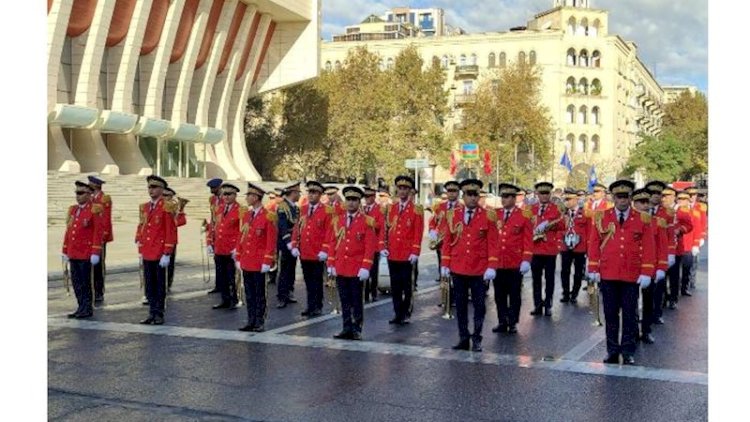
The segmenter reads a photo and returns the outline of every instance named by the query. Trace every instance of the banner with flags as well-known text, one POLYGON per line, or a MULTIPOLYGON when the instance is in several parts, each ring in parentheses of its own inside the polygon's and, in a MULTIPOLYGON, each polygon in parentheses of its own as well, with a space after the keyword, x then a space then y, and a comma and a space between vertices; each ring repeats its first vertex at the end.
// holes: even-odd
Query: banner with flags
POLYGON ((593 189, 594 185, 598 183, 598 180, 596 174, 595 165, 592 165, 589 173, 588 192, 593 192, 593 189))
POLYGON ((572 172, 573 168, 572 162, 571 161, 568 155, 566 150, 561 158, 560 163, 558 163, 568 169, 569 172, 572 172))

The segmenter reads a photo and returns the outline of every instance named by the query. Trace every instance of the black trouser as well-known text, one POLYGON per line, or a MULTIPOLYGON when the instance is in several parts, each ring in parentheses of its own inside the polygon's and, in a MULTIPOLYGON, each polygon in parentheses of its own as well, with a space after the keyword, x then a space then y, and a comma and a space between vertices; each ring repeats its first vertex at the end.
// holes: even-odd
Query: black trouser
POLYGON ((363 282, 357 277, 351 277, 337 276, 337 288, 340 299, 343 323, 343 331, 348 333, 357 332, 361 334, 363 325, 363 282))
POLYGON ((607 352, 613 354, 634 355, 636 348, 636 340, 638 331, 637 314, 639 287, 637 283, 624 281, 602 280, 600 287, 602 296, 605 319, 607 352), (622 334, 620 338, 621 316, 622 318, 622 334))
POLYGON ((106 243, 102 243, 102 246, 100 258, 100 262, 96 265, 93 266, 94 285, 95 293, 95 298, 102 298, 104 294, 105 290, 104 280, 104 276, 106 269, 105 261, 106 257, 106 243))
POLYGON ((163 318, 164 314, 166 294, 166 269, 159 266, 159 260, 152 261, 144 259, 143 261, 146 296, 149 303, 149 308, 150 316, 154 317, 158 316, 163 318))
POLYGON ((234 304, 238 303, 238 299, 235 282, 236 270, 234 261, 231 255, 216 255, 216 260, 217 278, 219 282, 219 289, 221 296, 222 304, 234 304))
POLYGON ((460 339, 463 341, 467 340, 471 337, 475 343, 481 342, 482 338, 481 334, 486 311, 485 300, 486 288, 482 276, 469 276, 452 273, 453 287, 455 293, 456 305, 456 313, 460 339), (474 324, 474 331, 472 335, 468 329, 468 296, 470 290, 474 312, 473 318, 474 324))
POLYGON ((436 245, 437 262, 438 270, 438 276, 437 280, 439 283, 440 279, 440 272, 439 270, 441 266, 441 261, 442 255, 441 253, 442 241, 436 245))
POLYGON ((307 292, 307 311, 313 311, 322 310, 323 306, 323 286, 325 267, 325 263, 317 260, 301 260, 301 265, 307 292))
POLYGON ((531 263, 533 294, 533 299, 535 310, 543 306, 551 309, 555 283, 554 282, 556 263, 556 255, 533 255, 531 263), (541 288, 543 274, 545 279, 545 298, 542 300, 541 288))
POLYGON ((396 261, 388 260, 388 264, 391 282, 391 293, 393 300, 393 304, 396 320, 404 320, 408 315, 412 299, 412 286, 411 282, 412 272, 412 265, 407 261, 396 261))
POLYGON ((93 313, 93 307, 92 303, 93 299, 92 294, 91 271, 91 265, 90 260, 69 259, 70 267, 71 279, 74 291, 78 304, 78 308, 75 313, 84 314, 93 313))
POLYGON ((379 267, 380 253, 375 251, 372 266, 370 270, 370 276, 366 282, 365 287, 365 294, 364 292, 365 299, 372 298, 372 300, 376 299, 378 294, 378 287, 379 267))
POLYGON ((672 302, 678 302, 678 299, 680 290, 679 286, 680 282, 680 271, 682 259, 683 255, 675 255, 675 263, 668 269, 669 287, 668 300, 672 302))
POLYGON ((523 275, 517 269, 496 269, 496 278, 493 280, 494 294, 497 310, 499 325, 504 326, 510 326, 518 324, 521 305, 521 288, 523 275))
POLYGON ((176 252, 177 246, 176 244, 171 255, 170 256, 170 261, 169 261, 167 278, 168 282, 168 289, 171 289, 171 287, 173 283, 174 276, 174 272, 176 257, 176 252))
POLYGON ((651 283, 656 285, 654 286, 653 301, 653 322, 662 317, 663 313, 663 303, 665 295, 666 290, 666 286, 667 280, 663 278, 660 282, 655 280, 651 283))
POLYGON ((419 272, 418 265, 418 259, 413 266, 412 271, 412 275, 414 282, 413 284, 415 288, 417 287, 418 277, 419 272))
POLYGON ((577 298, 581 285, 584 274, 586 259, 586 254, 583 252, 563 251, 561 254, 561 281, 564 297, 577 298), (571 264, 574 266, 573 283, 573 287, 571 292, 570 285, 571 264))
POLYGON ((293 256, 290 251, 285 248, 280 250, 279 270, 277 289, 277 297, 280 302, 287 302, 290 296, 290 293, 294 291, 294 285, 296 274, 296 257, 293 256))
POLYGON ((691 252, 689 251, 682 255, 681 264, 681 292, 687 291, 690 286, 690 278, 693 266, 694 258, 691 252))
POLYGON ((651 282, 647 288, 640 290, 642 297, 641 333, 643 335, 651 333, 651 326, 654 320, 655 298, 656 283, 654 278, 652 278, 651 282))
POLYGON ((242 271, 243 275, 245 298, 247 303, 248 325, 255 327, 263 326, 265 322, 267 305, 266 288, 266 274, 259 272, 242 271))
POLYGON ((214 290, 220 291, 219 277, 218 260, 216 255, 214 254, 213 260, 214 260, 215 275, 214 279, 215 283, 214 290))

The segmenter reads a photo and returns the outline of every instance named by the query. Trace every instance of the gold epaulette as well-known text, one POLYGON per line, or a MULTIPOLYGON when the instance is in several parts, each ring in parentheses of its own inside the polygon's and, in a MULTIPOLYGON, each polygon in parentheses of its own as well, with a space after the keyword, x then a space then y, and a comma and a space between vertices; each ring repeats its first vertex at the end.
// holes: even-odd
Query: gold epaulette
POLYGON ((696 217, 700 217, 700 211, 696 210, 692 210, 693 215, 696 217))
POLYGON ((604 215, 604 211, 602 210, 594 210, 593 218, 598 225, 601 225, 604 215))
POLYGON ((171 213, 175 212, 177 209, 177 204, 176 204, 172 201, 165 201, 163 207, 164 210, 171 213))
POLYGON ((592 218, 594 213, 592 212, 594 211, 589 208, 584 208, 584 212, 583 214, 585 218, 592 218))
POLYGON ((416 204, 415 203, 414 209, 416 214, 420 215, 420 216, 424 214, 424 208, 422 205, 416 204))
POLYGON ((675 214, 676 213, 674 209, 672 208, 664 208, 666 212, 669 217, 673 217, 675 214))
POLYGON ((679 210, 683 211, 684 212, 690 213, 691 210, 689 206, 679 206, 679 210))
POLYGON ((667 228, 668 226, 667 220, 661 217, 656 217, 658 226, 662 228, 667 228))
POLYGON ((109 195, 107 194, 103 194, 102 196, 102 200, 100 201, 104 204, 108 204, 111 203, 111 199, 109 195))
POLYGON ((698 202, 698 205, 701 211, 703 212, 707 212, 707 204, 698 202))
POLYGON ((103 206, 100 204, 93 204, 92 207, 92 213, 97 214, 101 214, 103 211, 103 206))
POLYGON ((387 213, 388 205, 381 205, 380 208, 381 213, 384 215, 387 213))
POLYGON ((334 214, 335 212, 335 211, 334 207, 328 204, 324 204, 325 210, 327 214, 334 214))
POLYGON ((489 208, 487 210, 487 217, 490 222, 495 223, 497 222, 498 218, 495 209, 489 208))
POLYGON ((433 213, 437 214, 439 210, 442 203, 435 203, 432 208, 433 213))
POLYGON ((365 216, 366 223, 369 227, 374 228, 375 228, 375 220, 373 217, 369 216, 365 216))
POLYGON ((646 224, 650 224, 651 222, 651 216, 649 213, 645 212, 640 212, 641 221, 646 224))
POLYGON ((277 213, 269 210, 266 216, 267 220, 275 224, 277 224, 278 220, 278 216, 277 213))
POLYGON ((238 212, 239 214, 239 220, 241 221, 247 213, 248 211, 248 207, 244 205, 241 205, 238 212))
POLYGON ((527 207, 522 210, 522 214, 524 218, 531 219, 533 216, 533 211, 529 208, 527 207))

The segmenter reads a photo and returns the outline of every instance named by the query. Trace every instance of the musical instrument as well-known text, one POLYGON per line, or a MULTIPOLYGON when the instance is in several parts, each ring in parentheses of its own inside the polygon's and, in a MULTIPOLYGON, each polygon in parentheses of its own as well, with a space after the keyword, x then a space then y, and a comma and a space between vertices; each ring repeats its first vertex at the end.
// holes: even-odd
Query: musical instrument
POLYGON ((140 286, 140 290, 145 292, 145 287, 144 270, 143 259, 141 256, 139 259, 139 272, 140 286))
POLYGON ((450 297, 451 289, 451 281, 450 276, 440 276, 441 301, 441 305, 443 308, 442 319, 453 319, 454 317, 451 311, 450 297))
POLYGON ((575 216, 573 217, 568 217, 567 228, 566 233, 564 237, 564 243, 568 249, 572 251, 579 244, 581 239, 580 235, 575 232, 574 222, 575 216))
POLYGON ((190 201, 189 199, 182 198, 178 196, 176 199, 177 199, 177 206, 178 210, 180 213, 183 212, 185 207, 190 201))
POLYGON ((242 306, 246 301, 244 286, 244 281, 242 275, 242 270, 235 268, 235 288, 237 293, 238 301, 237 306, 242 306))
POLYGON ((598 284, 586 278, 587 284, 587 291, 589 298, 589 305, 590 313, 594 316, 594 320, 593 325, 597 326, 601 326, 603 325, 601 321, 599 305, 599 291, 598 284))
MULTIPOLYGON (((558 218, 549 222, 542 230, 538 230, 537 219, 538 221, 538 216, 534 214, 533 220, 535 228, 534 227, 533 242, 543 241, 547 240, 546 234, 554 225, 561 221, 564 217, 564 213, 561 213, 561 216, 558 218)), ((554 206, 555 204, 550 203, 549 206, 554 206)))
POLYGON ((66 295, 70 297, 70 286, 71 284, 69 268, 68 261, 67 263, 63 257, 62 261, 63 277, 63 284, 66 290, 66 295))
POLYGON ((211 280, 210 257, 207 250, 205 245, 203 236, 208 229, 208 222, 204 219, 201 226, 200 231, 200 236, 199 236, 202 265, 201 263, 203 282, 208 284, 211 280))
POLYGON ((340 300, 338 296, 337 289, 337 282, 336 277, 331 275, 327 275, 325 283, 325 287, 328 294, 328 303, 333 307, 332 314, 341 314, 340 300))

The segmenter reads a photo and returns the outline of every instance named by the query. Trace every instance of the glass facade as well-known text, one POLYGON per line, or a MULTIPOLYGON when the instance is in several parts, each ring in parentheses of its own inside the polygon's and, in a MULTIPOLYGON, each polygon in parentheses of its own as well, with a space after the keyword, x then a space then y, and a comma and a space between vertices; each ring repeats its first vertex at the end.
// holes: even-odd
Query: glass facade
POLYGON ((206 150, 205 145, 184 141, 179 141, 172 139, 168 139, 158 140, 152 137, 139 137, 138 144, 141 152, 149 165, 157 175, 165 177, 199 177, 203 179, 205 170, 206 150))

